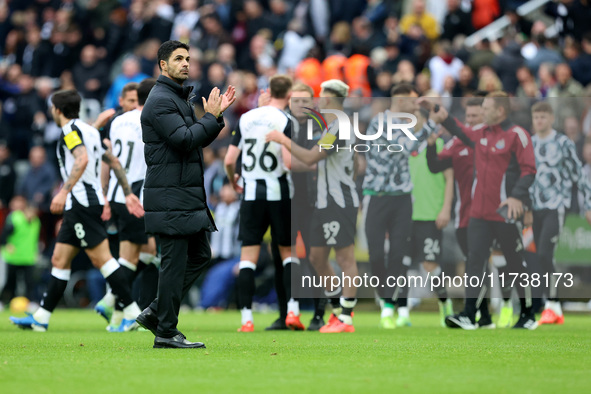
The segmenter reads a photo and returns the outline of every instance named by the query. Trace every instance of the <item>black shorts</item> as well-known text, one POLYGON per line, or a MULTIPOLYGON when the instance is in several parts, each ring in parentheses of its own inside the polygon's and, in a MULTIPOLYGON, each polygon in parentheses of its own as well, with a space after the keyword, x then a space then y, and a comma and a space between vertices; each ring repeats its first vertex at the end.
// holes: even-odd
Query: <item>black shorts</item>
POLYGON ((281 246, 290 246, 295 245, 296 237, 296 233, 292 234, 291 227, 291 200, 270 201, 258 200, 253 201, 242 201, 240 209, 239 238, 242 242, 242 246, 247 246, 260 245, 267 230, 271 225, 271 236, 274 242, 281 246))
POLYGON ((112 219, 116 226, 118 231, 119 241, 128 241, 135 244, 142 245, 147 243, 148 237, 145 231, 145 223, 143 218, 138 218, 129 213, 125 204, 113 202, 111 204, 112 219))
POLYGON ((413 221, 412 226, 412 235, 411 239, 412 257, 413 262, 417 263, 426 262, 434 262, 439 263, 441 251, 442 230, 438 229, 434 221, 413 221))
POLYGON ((71 245, 80 248, 93 248, 107 238, 107 234, 104 223, 101 218, 103 207, 102 205, 97 205, 85 207, 75 203, 70 210, 64 212, 62 225, 57 237, 57 242, 71 245))
POLYGON ((338 206, 332 206, 327 208, 314 210, 311 224, 310 237, 310 247, 333 247, 338 249, 352 245, 355 241, 357 216, 358 210, 356 207, 342 208, 338 206))

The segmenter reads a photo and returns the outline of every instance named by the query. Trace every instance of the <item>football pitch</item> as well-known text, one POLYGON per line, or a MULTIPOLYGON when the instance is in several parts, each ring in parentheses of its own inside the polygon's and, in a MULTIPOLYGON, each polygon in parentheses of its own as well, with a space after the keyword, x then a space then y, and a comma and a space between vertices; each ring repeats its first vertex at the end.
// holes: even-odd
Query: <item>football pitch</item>
MULTIPOLYGON (((240 318, 239 312, 203 313, 181 313, 179 327, 189 340, 205 342, 207 349, 168 350, 152 348, 153 335, 149 332, 107 333, 103 320, 89 310, 56 310, 47 334, 20 330, 8 323, 9 312, 0 312, 0 392, 4 394, 29 392, 44 393, 129 393, 234 392, 355 393, 396 391, 413 392, 527 393, 588 392, 591 382, 591 315, 566 314, 564 326, 543 326, 534 331, 502 329, 473 331, 452 330, 439 327, 437 313, 411 313, 413 327, 387 331, 378 328, 379 312, 357 312, 354 319, 357 332, 350 334, 320 334, 316 332, 265 332, 263 328, 277 317, 273 314, 255 315, 255 333, 236 333, 240 318)), ((311 314, 304 314, 303 322, 308 323, 311 314)))

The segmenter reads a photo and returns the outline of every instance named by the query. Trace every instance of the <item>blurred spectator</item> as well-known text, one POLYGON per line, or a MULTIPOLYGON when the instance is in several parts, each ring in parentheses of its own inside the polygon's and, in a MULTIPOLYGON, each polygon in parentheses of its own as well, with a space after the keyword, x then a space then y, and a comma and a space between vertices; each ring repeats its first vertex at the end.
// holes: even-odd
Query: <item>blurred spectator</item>
POLYGON ((479 91, 488 92, 488 93, 503 90, 503 86, 501 81, 495 72, 491 68, 487 67, 480 70, 480 77, 478 83, 478 87, 477 85, 479 91))
POLYGON ((278 71, 281 75, 289 71, 287 70, 295 70, 300 63, 314 46, 315 42, 314 38, 310 35, 305 35, 303 27, 298 21, 294 19, 288 25, 282 40, 283 46, 281 54, 278 63, 278 71))
POLYGON ((581 116, 583 109, 583 102, 582 98, 584 91, 582 86, 572 76, 570 68, 565 62, 557 65, 555 70, 556 84, 548 91, 548 98, 551 98, 550 103, 553 107, 555 114, 555 125, 563 125, 567 116, 573 116, 577 118, 581 116))
POLYGON ((180 12, 175 16, 170 37, 171 40, 179 40, 187 43, 199 20, 200 14, 197 9, 198 5, 198 0, 180 0, 180 12))
POLYGON ((557 44, 554 39, 546 39, 544 35, 542 34, 533 38, 533 43, 537 44, 537 49, 536 53, 534 57, 526 61, 527 67, 535 74, 537 74, 539 67, 542 63, 546 63, 557 64, 563 62, 564 60, 556 48, 557 44))
POLYGON ((428 75, 425 73, 420 73, 416 76, 415 80, 415 84, 417 91, 421 97, 427 93, 427 92, 431 91, 430 79, 428 75))
POLYGON ((425 0, 413 0, 411 13, 403 16, 400 22, 400 29, 404 34, 408 34, 412 26, 417 25, 421 27, 426 37, 430 40, 434 40, 438 38, 440 33, 440 28, 435 18, 431 15, 425 12, 425 0))
POLYGON ((343 71, 345 77, 345 81, 349 86, 351 91, 361 93, 361 97, 371 97, 371 90, 368 78, 368 68, 370 64, 370 58, 361 54, 355 54, 348 58, 345 63, 343 71))
POLYGON ((398 65, 401 60, 410 60, 407 57, 400 54, 399 46, 394 43, 389 42, 385 45, 386 55, 387 53, 387 58, 385 62, 382 67, 385 70, 391 73, 395 73, 397 71, 398 65))
POLYGON ((501 53, 495 57, 491 65, 501 81, 503 90, 510 94, 515 94, 518 86, 518 83, 516 75, 518 69, 523 65, 524 61, 520 51, 521 47, 517 42, 511 41, 503 48, 501 53))
POLYGON ((53 188, 55 187, 58 180, 55 170, 47 161, 45 148, 39 146, 35 146, 30 150, 29 157, 30 168, 24 177, 19 189, 18 194, 24 196, 28 202, 43 212, 49 212, 49 208, 51 201, 53 188))
POLYGON ((7 270, 6 275, 6 283, 0 295, 0 300, 7 304, 16 296, 18 277, 21 276, 25 291, 25 296, 31 301, 35 301, 33 277, 33 270, 38 258, 38 247, 40 231, 40 222, 36 215, 35 209, 27 205, 26 199, 22 196, 14 196, 10 202, 10 206, 11 212, 6 219, 0 237, 1 256, 6 263, 7 270))
POLYGON ((491 23, 501 15, 501 8, 499 4, 499 0, 473 0, 472 5, 472 24, 475 29, 479 30, 491 23))
POLYGON ((299 80, 308 85, 314 90, 314 96, 318 96, 321 89, 320 85, 324 80, 322 70, 322 66, 319 60, 313 57, 310 57, 303 60, 297 67, 295 71, 295 77, 299 80))
POLYGON ((247 19, 246 25, 247 31, 247 36, 250 38, 254 37, 257 34, 263 29, 271 28, 271 19, 269 15, 267 15, 259 0, 245 0, 243 3, 243 9, 247 19))
POLYGON ((581 43, 582 47, 582 53, 569 63, 572 70, 572 75, 581 85, 586 86, 591 84, 591 32, 587 32, 583 37, 583 39, 581 43))
POLYGON ((132 82, 138 83, 149 77, 148 75, 141 73, 139 61, 136 57, 130 56, 125 59, 122 64, 122 72, 115 79, 109 90, 105 99, 105 108, 117 108, 120 94, 124 86, 129 83, 132 82))
POLYGON ((447 0, 447 6, 448 10, 443 24, 443 32, 440 39, 451 41, 458 35, 463 35, 468 36, 474 32, 474 29, 472 25, 472 19, 470 13, 464 11, 461 7, 461 0, 447 0))
POLYGON ((460 71, 464 65, 461 60, 454 56, 450 43, 445 41, 440 43, 436 49, 437 55, 430 60, 428 66, 431 76, 431 88, 440 95, 444 92, 444 82, 447 76, 451 76, 454 80, 458 80, 460 71))
POLYGON ((200 38, 193 45, 200 49, 205 54, 203 55, 208 56, 208 50, 214 56, 220 45, 231 42, 231 38, 228 33, 224 30, 220 20, 216 13, 201 16, 200 23, 202 27, 202 33, 200 38))
POLYGON ((373 28, 371 23, 366 17, 359 17, 354 19, 352 26, 352 53, 365 55, 369 54, 372 49, 377 47, 381 47, 386 43, 386 39, 383 33, 379 30, 373 28))
POLYGON ((47 53, 44 43, 42 45, 40 29, 35 25, 32 26, 30 26, 26 34, 26 38, 27 44, 24 48, 22 56, 22 69, 24 73, 36 77, 47 74, 46 66, 47 62, 47 53))
POLYGON ((385 20, 388 16, 389 9, 384 0, 368 0, 366 9, 363 13, 363 16, 366 17, 373 26, 382 26, 385 20))
POLYGON ((514 5, 510 5, 505 11, 505 15, 509 20, 509 25, 506 31, 509 36, 515 38, 516 35, 521 34, 526 37, 530 37, 531 32, 533 23, 521 16, 517 12, 517 7, 514 5))
POLYGON ((554 65, 547 63, 542 63, 539 68, 538 72, 539 88, 541 97, 546 97, 551 88, 553 87, 556 82, 554 76, 554 65))
POLYGON ((402 60, 398 65, 397 71, 393 76, 393 81, 395 85, 402 82, 406 82, 413 83, 415 76, 415 68, 412 62, 406 60, 402 60))
POLYGON ((238 223, 240 207, 240 200, 230 184, 225 184, 219 191, 220 200, 214 211, 214 215, 218 232, 212 233, 211 241, 212 257, 224 260, 230 259, 240 255, 240 243, 238 240, 238 223))
POLYGON ((574 116, 566 116, 561 124, 560 124, 558 129, 563 129, 564 133, 575 145, 576 150, 578 158, 583 161, 583 148, 585 137, 582 132, 580 126, 579 120, 574 116))
POLYGON ((147 75, 154 75, 156 69, 159 76, 159 71, 157 61, 157 53, 161 43, 158 39, 149 39, 142 44, 139 50, 140 54, 141 72, 147 75))
POLYGON ((493 61, 496 55, 491 49, 490 43, 488 39, 484 39, 478 42, 475 46, 475 50, 471 54, 467 64, 472 70, 474 74, 477 74, 481 68, 485 66, 489 66, 493 61))
MULTIPOLYGON (((362 14, 366 6, 366 0, 347 0, 345 7, 342 0, 328 0, 330 12, 330 24, 331 26, 338 22, 344 22, 351 23, 353 19, 362 14)), ((310 1, 314 4, 314 0, 310 1)))
POLYGON ((33 128, 35 120, 40 116, 45 116, 41 110, 37 96, 34 90, 34 80, 31 76, 21 73, 18 77, 19 94, 8 99, 4 103, 3 110, 10 127, 11 131, 8 143, 14 155, 16 160, 27 158, 30 146, 33 140, 33 128))
POLYGON ((13 198, 16 179, 16 174, 14 170, 14 162, 11 156, 11 153, 6 142, 1 140, 0 141, 0 229, 8 212, 9 201, 13 198))
POLYGON ((244 53, 244 55, 238 64, 239 69, 257 73, 259 65, 265 67, 269 67, 273 65, 272 51, 269 47, 267 38, 262 35, 255 35, 250 42, 250 51, 244 53))
POLYGON ((99 58, 97 49, 93 44, 88 44, 82 48, 79 62, 75 64, 72 70, 73 80, 76 88, 83 98, 88 99, 94 99, 100 101, 103 99, 108 87, 109 68, 106 63, 99 58))
POLYGON ((520 97, 523 98, 527 97, 531 98, 535 98, 539 96, 539 90, 534 76, 529 68, 525 66, 523 66, 518 69, 516 74, 519 85, 516 91, 516 97, 520 97))
POLYGON ((290 20, 289 7, 286 0, 269 0, 270 13, 266 16, 268 19, 268 26, 272 33, 272 39, 274 40, 284 31, 290 20))
POLYGON ((460 71, 458 80, 454 88, 453 92, 452 97, 465 97, 470 96, 473 92, 477 90, 477 83, 476 79, 472 70, 469 66, 463 66, 460 71))
POLYGON ((236 61, 236 52, 234 46, 228 43, 220 45, 218 49, 217 54, 217 62, 222 65, 227 76, 237 68, 236 61))
POLYGON ((348 23, 344 22, 338 22, 332 28, 330 36, 329 41, 326 46, 326 51, 327 57, 337 54, 347 56, 351 54, 351 38, 352 40, 351 31, 351 27, 348 23))

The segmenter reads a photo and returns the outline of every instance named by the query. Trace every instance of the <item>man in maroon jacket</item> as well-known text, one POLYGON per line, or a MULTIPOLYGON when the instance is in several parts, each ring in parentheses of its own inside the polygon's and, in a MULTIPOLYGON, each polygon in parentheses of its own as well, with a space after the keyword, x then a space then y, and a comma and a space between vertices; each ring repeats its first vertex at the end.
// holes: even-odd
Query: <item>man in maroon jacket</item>
MULTIPOLYGON (((533 183, 536 173, 534 153, 530 136, 524 129, 511 123, 508 118, 510 111, 509 97, 504 92, 493 92, 485 98, 482 105, 485 123, 474 127, 467 127, 447 113, 444 108, 435 108, 431 113, 430 118, 441 124, 454 135, 466 142, 472 141, 474 146, 476 177, 472 201, 468 231, 468 257, 466 268, 467 277, 465 309, 459 314, 447 317, 446 324, 453 328, 476 329, 475 318, 476 311, 486 292, 487 285, 491 282, 485 271, 493 239, 497 239, 506 258, 509 272, 513 274, 527 273, 526 263, 522 255, 523 249, 520 232, 514 222, 524 214, 524 204, 529 201, 528 187, 533 183), (507 220, 496 211, 506 205, 507 220)), ((531 307, 531 289, 526 281, 515 280, 521 303, 521 316, 514 328, 535 329, 537 325, 531 307)), ((511 276, 504 281, 512 280, 511 276)))

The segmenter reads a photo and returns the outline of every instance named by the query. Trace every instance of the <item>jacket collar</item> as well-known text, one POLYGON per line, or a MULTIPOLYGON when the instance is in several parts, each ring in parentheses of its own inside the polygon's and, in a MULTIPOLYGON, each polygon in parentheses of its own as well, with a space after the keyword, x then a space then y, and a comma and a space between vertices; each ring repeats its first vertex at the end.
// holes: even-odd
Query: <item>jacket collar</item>
POLYGON ((510 129, 513 125, 513 123, 507 118, 500 123, 495 125, 489 126, 489 130, 494 131, 506 131, 510 129))
POLYGON ((171 79, 163 75, 160 75, 157 80, 158 83, 160 83, 167 88, 172 91, 185 100, 189 99, 189 96, 193 89, 193 86, 182 86, 175 82, 171 79))

